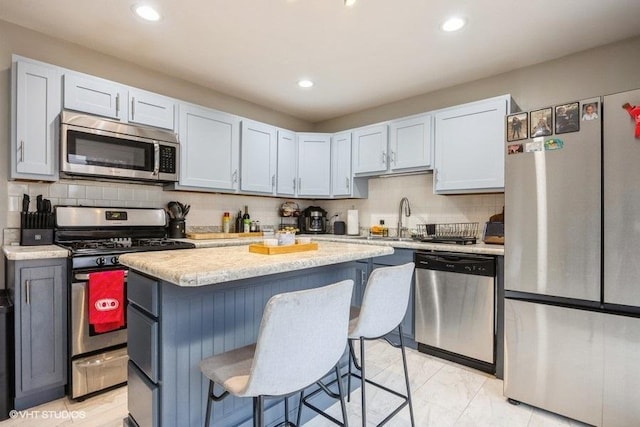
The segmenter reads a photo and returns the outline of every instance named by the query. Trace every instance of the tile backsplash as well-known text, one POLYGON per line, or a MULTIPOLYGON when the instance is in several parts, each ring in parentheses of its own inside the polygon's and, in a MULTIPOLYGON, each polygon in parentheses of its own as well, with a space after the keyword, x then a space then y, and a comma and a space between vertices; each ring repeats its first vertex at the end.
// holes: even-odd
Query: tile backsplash
POLYGON ((403 225, 411 229, 415 229, 417 224, 436 223, 478 222, 481 229, 490 216, 502 211, 504 204, 504 193, 457 195, 437 195, 433 193, 433 174, 419 174, 413 175, 369 179, 369 198, 362 200, 336 200, 328 202, 325 208, 330 216, 338 213, 340 220, 346 221, 347 210, 353 208, 358 209, 359 219, 361 230, 365 230, 374 224, 378 224, 380 220, 384 220, 392 235, 396 235, 400 199, 408 197, 411 208, 411 217, 403 217, 403 225))
MULTIPOLYGON (((223 212, 230 212, 233 219, 246 204, 252 219, 260 221, 262 225, 278 226, 280 219, 277 212, 284 199, 269 197, 178 191, 165 191, 161 186, 119 182, 100 182, 80 180, 61 180, 55 183, 39 183, 20 181, 8 181, 7 221, 4 237, 4 244, 14 242, 15 230, 20 227, 20 215, 23 194, 29 194, 31 201, 30 210, 35 210, 36 196, 40 194, 51 201, 52 205, 78 205, 112 207, 140 207, 165 208, 169 201, 175 200, 192 206, 187 218, 187 231, 192 227, 221 227, 223 212)), ((297 200, 300 206, 309 206, 308 201, 297 200)))
MULTIPOLYGON (((79 180, 61 180, 55 183, 37 183, 18 181, 8 181, 8 206, 5 243, 16 235, 12 230, 20 227, 20 215, 22 196, 27 193, 32 201, 30 210, 35 210, 36 195, 41 194, 55 205, 75 205, 125 207, 145 207, 164 208, 170 200, 176 200, 192 206, 187 218, 187 228, 220 227, 224 211, 231 212, 232 219, 247 204, 252 219, 260 220, 262 225, 279 226, 278 209, 285 199, 270 197, 176 191, 164 191, 162 186, 127 183, 98 182, 79 180)), ((311 205, 318 205, 327 210, 329 217, 338 214, 338 219, 346 221, 347 209, 358 208, 360 225, 365 229, 383 219, 391 232, 395 233, 398 216, 399 203, 402 197, 408 197, 413 214, 402 221, 410 229, 421 223, 464 222, 479 222, 481 226, 492 215, 501 211, 504 204, 504 194, 452 195, 433 195, 431 174, 416 175, 385 178, 370 178, 369 183, 369 199, 328 200, 296 200, 301 209, 311 205)))

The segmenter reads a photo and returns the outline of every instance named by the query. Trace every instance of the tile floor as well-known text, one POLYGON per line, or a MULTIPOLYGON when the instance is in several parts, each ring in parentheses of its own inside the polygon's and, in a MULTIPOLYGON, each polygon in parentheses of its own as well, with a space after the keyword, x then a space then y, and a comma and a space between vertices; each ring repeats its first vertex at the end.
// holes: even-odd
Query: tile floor
MULTIPOLYGON (((490 375, 446 361, 425 355, 413 350, 408 350, 407 354, 413 398, 416 426, 421 427, 543 427, 586 426, 581 423, 523 404, 516 406, 509 404, 502 395, 503 382, 490 375)), ((127 389, 124 387, 81 402, 72 402, 65 398, 36 407, 22 413, 16 418, 0 422, 0 427, 53 427, 64 426, 87 427, 121 427, 123 418, 127 415, 127 389)), ((400 352, 381 341, 367 342, 367 376, 403 392, 404 384, 400 352)), ((385 414, 397 405, 398 399, 370 386, 367 390, 368 424, 372 426, 384 418, 385 414)), ((358 389, 352 393, 348 409, 349 423, 354 426, 361 426, 360 393, 358 389)), ((387 426, 401 427, 410 425, 408 411, 405 407, 387 426)), ((314 427, 335 426, 318 415, 304 427, 314 427)), ((328 410, 338 418, 340 410, 338 403, 328 410)))

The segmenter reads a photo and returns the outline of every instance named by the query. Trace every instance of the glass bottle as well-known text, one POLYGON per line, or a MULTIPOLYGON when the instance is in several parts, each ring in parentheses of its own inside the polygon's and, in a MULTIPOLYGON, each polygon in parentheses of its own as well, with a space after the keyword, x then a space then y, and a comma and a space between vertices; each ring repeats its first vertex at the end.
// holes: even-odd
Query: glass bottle
POLYGON ((245 212, 242 218, 243 224, 243 232, 245 233, 249 233, 251 224, 250 216, 248 212, 248 207, 249 206, 245 205, 245 212))

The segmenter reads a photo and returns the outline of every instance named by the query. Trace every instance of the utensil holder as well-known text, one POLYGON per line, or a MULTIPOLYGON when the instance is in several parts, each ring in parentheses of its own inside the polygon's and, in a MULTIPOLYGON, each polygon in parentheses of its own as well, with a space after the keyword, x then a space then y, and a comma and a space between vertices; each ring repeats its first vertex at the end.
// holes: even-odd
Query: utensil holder
POLYGON ((185 219, 170 219, 169 221, 168 238, 183 238, 186 236, 185 229, 186 228, 185 223, 185 219))

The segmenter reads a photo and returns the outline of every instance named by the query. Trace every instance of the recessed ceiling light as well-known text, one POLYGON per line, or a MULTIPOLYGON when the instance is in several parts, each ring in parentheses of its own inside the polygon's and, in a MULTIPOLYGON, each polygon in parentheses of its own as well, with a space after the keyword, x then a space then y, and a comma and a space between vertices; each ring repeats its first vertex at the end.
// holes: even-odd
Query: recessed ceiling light
POLYGON ((133 8, 134 12, 141 18, 148 21, 157 21, 161 19, 161 16, 159 12, 155 10, 152 6, 148 5, 134 5, 133 8))
POLYGON ((309 88, 313 86, 315 84, 310 80, 305 79, 298 81, 298 86, 302 88, 309 88))
POLYGON ((355 4, 356 0, 345 0, 345 6, 351 7, 352 6, 355 4))
POLYGON ((455 17, 454 17, 447 20, 443 23, 441 27, 443 31, 450 32, 456 31, 462 28, 465 24, 465 20, 461 18, 455 17))

